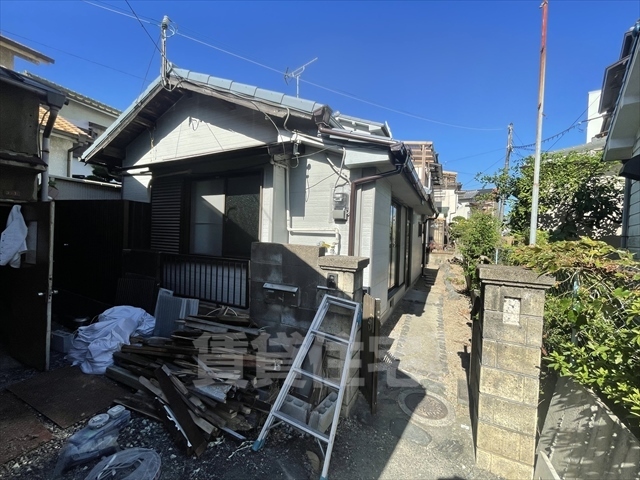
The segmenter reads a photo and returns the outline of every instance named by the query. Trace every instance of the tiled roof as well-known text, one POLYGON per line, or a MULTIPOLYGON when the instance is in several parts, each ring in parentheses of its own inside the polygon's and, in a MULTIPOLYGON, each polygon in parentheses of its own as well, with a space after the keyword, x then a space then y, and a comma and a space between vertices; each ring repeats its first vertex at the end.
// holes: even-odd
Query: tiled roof
MULTIPOLYGON (((55 121, 54 126, 54 130, 64 133, 72 135, 87 135, 83 130, 77 127, 64 118, 58 114, 55 121)), ((43 116, 47 113, 47 109, 41 106, 39 108, 39 121, 41 125, 45 125, 46 120, 43 121, 43 116)))
POLYGON ((115 116, 119 116, 121 112, 118 110, 110 106, 62 86, 26 71, 23 73, 27 77, 55 88, 65 93, 67 97, 88 105, 115 116))

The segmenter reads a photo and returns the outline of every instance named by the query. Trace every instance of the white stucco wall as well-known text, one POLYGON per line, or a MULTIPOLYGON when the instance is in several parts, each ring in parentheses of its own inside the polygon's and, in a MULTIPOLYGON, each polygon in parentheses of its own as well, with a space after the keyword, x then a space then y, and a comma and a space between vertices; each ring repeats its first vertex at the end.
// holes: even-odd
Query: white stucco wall
POLYGON ((105 112, 72 99, 69 99, 69 104, 64 106, 60 111, 60 115, 78 127, 86 129, 89 128, 89 122, 94 123, 105 127, 109 126, 116 120, 117 116, 109 114, 105 112))
POLYGON ((600 102, 601 90, 596 90, 588 92, 588 98, 587 119, 592 119, 587 124, 586 137, 585 142, 587 143, 591 142, 596 135, 600 133, 603 121, 598 111, 600 102))
POLYGON ((50 175, 61 176, 67 176, 67 150, 73 146, 73 140, 67 137, 57 135, 53 132, 50 138, 49 169, 50 175))
MULTIPOLYGON (((70 137, 52 132, 50 139, 49 170, 50 175, 61 176, 67 176, 68 150, 73 147, 74 141, 70 137)), ((92 175, 92 170, 91 166, 87 165, 75 158, 71 159, 71 175, 92 175)))

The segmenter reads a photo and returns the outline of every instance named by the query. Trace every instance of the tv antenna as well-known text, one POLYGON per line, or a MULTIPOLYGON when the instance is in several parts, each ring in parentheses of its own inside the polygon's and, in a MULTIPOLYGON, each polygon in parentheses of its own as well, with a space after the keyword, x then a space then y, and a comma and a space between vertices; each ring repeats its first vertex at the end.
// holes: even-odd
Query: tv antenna
POLYGON ((318 59, 318 56, 302 66, 290 72, 288 66, 284 75, 284 79, 288 86, 289 79, 295 78, 296 82, 296 97, 299 97, 299 79, 302 74, 305 70, 305 68, 318 59))

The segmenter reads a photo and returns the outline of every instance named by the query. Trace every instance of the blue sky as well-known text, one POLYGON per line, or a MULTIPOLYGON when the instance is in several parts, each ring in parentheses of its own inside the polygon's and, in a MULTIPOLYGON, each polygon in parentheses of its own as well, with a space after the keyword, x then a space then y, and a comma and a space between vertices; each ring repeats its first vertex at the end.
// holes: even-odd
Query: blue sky
MULTIPOLYGON (((328 104, 335 110, 357 117, 388 122, 396 139, 433 141, 446 170, 458 171, 464 189, 480 186, 473 178, 479 172, 493 172, 503 165, 508 124, 513 121, 516 145, 533 143, 535 139, 541 19, 540 0, 498 1, 328 2, 170 2, 129 0, 132 8, 142 20, 148 35, 137 20, 94 5, 133 15, 125 1, 45 1, 0 1, 0 30, 7 36, 55 58, 55 65, 37 66, 18 60, 16 70, 27 70, 123 110, 159 72, 159 56, 154 43, 159 37, 159 21, 168 14, 178 32, 167 41, 168 58, 180 67, 295 95, 295 82, 284 83, 283 72, 319 57, 302 75, 301 96, 328 104), (185 35, 214 46, 217 50, 189 39, 185 35)), ((587 91, 600 89, 605 67, 617 60, 624 32, 640 17, 640 1, 575 1, 549 0, 548 51, 543 138, 547 138, 586 118, 587 91)), ((561 148, 585 142, 584 128, 575 128, 559 139, 545 143, 543 147, 561 148)))

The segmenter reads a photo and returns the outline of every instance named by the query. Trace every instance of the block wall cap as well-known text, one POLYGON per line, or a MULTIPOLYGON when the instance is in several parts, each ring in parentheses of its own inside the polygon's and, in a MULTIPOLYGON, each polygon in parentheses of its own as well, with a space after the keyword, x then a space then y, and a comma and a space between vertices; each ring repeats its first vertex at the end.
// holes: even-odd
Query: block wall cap
POLYGON ((318 257, 318 266, 324 270, 354 271, 362 270, 368 266, 370 261, 368 257, 343 256, 341 255, 329 255, 329 256, 318 257))
POLYGON ((551 288, 555 283, 555 278, 549 275, 541 275, 531 270, 516 266, 492 265, 478 265, 478 274, 482 283, 491 284, 498 284, 520 286, 530 286, 536 288, 551 288))

